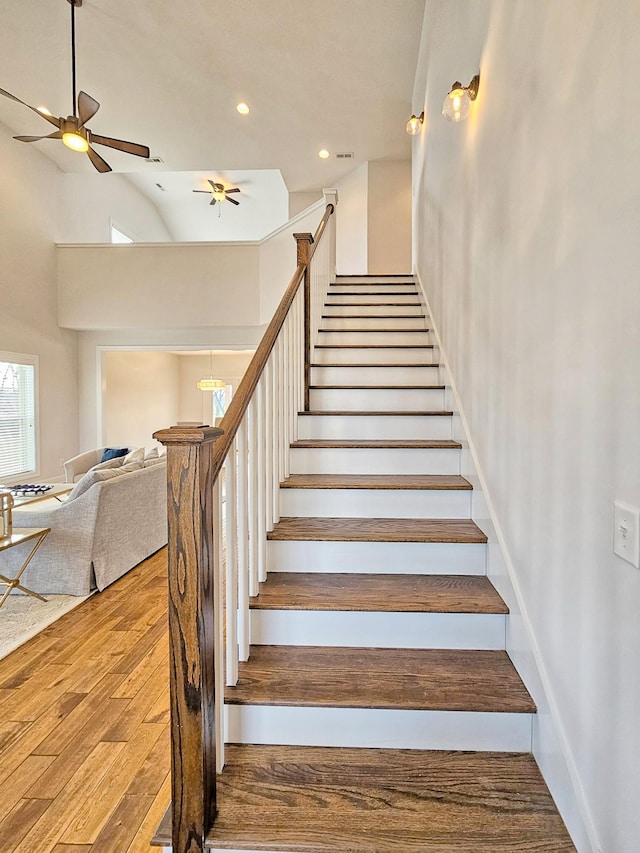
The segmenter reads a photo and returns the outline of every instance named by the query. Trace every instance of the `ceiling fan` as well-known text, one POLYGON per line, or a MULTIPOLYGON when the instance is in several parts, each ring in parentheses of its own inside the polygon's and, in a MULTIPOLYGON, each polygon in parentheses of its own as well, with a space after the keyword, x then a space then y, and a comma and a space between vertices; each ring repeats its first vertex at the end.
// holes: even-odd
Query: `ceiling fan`
POLYGON ((240 188, 231 188, 225 189, 223 184, 207 179, 211 187, 211 190, 193 190, 193 192, 206 193, 212 195, 211 205, 215 205, 216 203, 226 200, 235 205, 239 205, 240 202, 228 196, 228 194, 241 192, 240 188))
POLYGON ((150 156, 149 147, 135 143, 93 134, 85 124, 96 114, 100 107, 99 102, 82 90, 76 98, 75 16, 75 8, 82 5, 82 0, 67 0, 71 6, 72 78, 72 93, 73 115, 57 118, 44 109, 31 106, 5 90, 0 89, 0 94, 29 108, 58 129, 54 132, 44 136, 17 136, 13 138, 23 142, 34 142, 44 139, 60 139, 71 150, 87 154, 93 165, 101 173, 112 171, 108 163, 91 147, 92 143, 102 145, 145 158, 150 156))

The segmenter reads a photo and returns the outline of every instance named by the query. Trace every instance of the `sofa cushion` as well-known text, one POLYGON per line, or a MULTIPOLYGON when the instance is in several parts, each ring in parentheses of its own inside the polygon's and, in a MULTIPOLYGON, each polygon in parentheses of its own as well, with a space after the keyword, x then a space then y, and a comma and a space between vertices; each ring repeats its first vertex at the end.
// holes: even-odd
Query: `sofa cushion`
POLYGON ((101 462, 105 462, 112 459, 126 456, 128 450, 125 446, 124 448, 105 448, 102 455, 101 462))
POLYGON ((139 470, 141 470, 144 466, 143 461, 139 461, 131 462, 127 464, 122 465, 118 472, 124 474, 139 470))
POLYGON ((157 464, 166 463, 166 455, 161 457, 157 457, 147 458, 144 460, 143 467, 146 468, 157 464))
POLYGON ((146 461, 150 459, 158 458, 159 454, 158 449, 157 447, 153 447, 152 449, 146 452, 144 457, 144 461, 146 461))
POLYGON ((133 450, 126 454, 123 461, 123 464, 126 465, 133 462, 138 462, 142 463, 144 459, 144 455, 145 451, 144 447, 140 447, 133 450))
POLYGON ((122 468, 99 470, 91 469, 78 481, 69 495, 66 502, 69 502, 79 497, 96 483, 104 481, 119 476, 121 472, 122 468))

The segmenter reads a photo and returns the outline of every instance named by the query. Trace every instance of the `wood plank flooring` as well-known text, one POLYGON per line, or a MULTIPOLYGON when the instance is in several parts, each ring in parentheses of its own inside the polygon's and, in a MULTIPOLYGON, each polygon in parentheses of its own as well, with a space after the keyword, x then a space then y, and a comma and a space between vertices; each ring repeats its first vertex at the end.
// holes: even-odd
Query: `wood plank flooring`
POLYGON ((268 540, 340 541, 417 542, 449 542, 486 543, 487 537, 473 521, 466 519, 451 519, 345 518, 283 517, 266 536, 268 540))
POLYGON ((166 549, 161 550, 104 591, 93 596, 0 662, 0 852, 5 853, 145 853, 170 799, 169 774, 170 769, 167 640, 166 549))
POLYGON ((397 575, 345 573, 326 574, 314 573, 270 572, 267 581, 261 584, 259 596, 251 599, 251 609, 362 611, 506 614, 508 608, 486 576, 442 575, 397 575))
MULTIPOLYGON (((242 745, 227 747, 225 772, 219 777, 218 800, 219 812, 207 845, 217 849, 292 850, 308 853, 527 853, 570 853, 575 850, 531 755, 521 754, 352 749, 242 745)), ((159 840, 167 841, 166 828, 159 840)))
POLYGON ((535 713, 536 707, 505 651, 421 649, 397 649, 294 646, 252 646, 250 660, 239 664, 239 680, 236 687, 226 687, 225 702, 232 704, 421 710, 535 713))
POLYGON ((299 439, 291 443, 292 448, 324 448, 357 449, 363 448, 370 449, 403 449, 407 448, 418 449, 459 449, 463 446, 457 441, 446 439, 433 439, 429 440, 421 439, 353 439, 349 440, 339 439, 299 439))

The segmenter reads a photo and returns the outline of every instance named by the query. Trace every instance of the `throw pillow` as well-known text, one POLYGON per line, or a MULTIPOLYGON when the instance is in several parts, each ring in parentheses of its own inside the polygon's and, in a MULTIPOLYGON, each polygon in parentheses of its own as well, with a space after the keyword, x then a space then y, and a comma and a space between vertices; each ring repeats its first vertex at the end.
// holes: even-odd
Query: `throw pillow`
POLYGON ((112 470, 90 470, 76 483, 65 504, 79 497, 95 484, 116 477, 120 475, 120 469, 114 469, 112 470))
POLYGON ((94 471, 99 470, 106 470, 118 468, 123 464, 124 456, 119 456, 103 462, 97 464, 93 466, 90 470, 94 471))
POLYGON ((145 450, 144 447, 140 447, 133 450, 126 454, 123 461, 123 465, 127 465, 133 462, 143 462, 145 450))
POLYGON ((131 462, 123 466, 119 469, 119 473, 125 474, 134 471, 141 470, 144 466, 143 460, 139 460, 141 461, 131 462))
POLYGON ((144 460, 145 461, 156 458, 159 456, 158 449, 157 447, 152 448, 152 449, 145 453, 144 460))
POLYGON ((123 448, 105 448, 102 455, 101 462, 104 462, 112 459, 126 456, 127 452, 127 447, 123 448))

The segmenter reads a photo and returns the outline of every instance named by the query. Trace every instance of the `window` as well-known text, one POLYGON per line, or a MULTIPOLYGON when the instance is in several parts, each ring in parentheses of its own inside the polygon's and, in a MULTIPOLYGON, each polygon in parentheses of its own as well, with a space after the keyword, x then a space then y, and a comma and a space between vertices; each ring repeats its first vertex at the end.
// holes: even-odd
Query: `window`
POLYGON ((115 244, 119 244, 134 243, 133 239, 112 224, 111 227, 111 243, 115 244))
POLYGON ((212 396, 213 413, 214 421, 223 417, 232 399, 233 389, 231 385, 225 385, 225 387, 213 391, 212 396))
POLYGON ((36 378, 37 357, 4 352, 0 352, 0 479, 15 477, 35 472, 36 468, 36 378))

